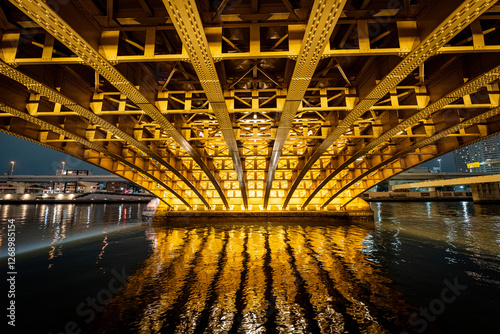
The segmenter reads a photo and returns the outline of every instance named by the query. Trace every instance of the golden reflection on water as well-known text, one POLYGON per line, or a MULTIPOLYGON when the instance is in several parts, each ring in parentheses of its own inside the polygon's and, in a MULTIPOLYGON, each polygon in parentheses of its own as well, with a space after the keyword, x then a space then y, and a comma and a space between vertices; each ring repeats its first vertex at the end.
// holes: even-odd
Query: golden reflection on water
POLYGON ((271 262, 273 282, 272 290, 275 297, 276 319, 277 330, 281 333, 306 333, 308 324, 304 311, 300 304, 297 302, 298 288, 296 284, 296 278, 292 264, 292 258, 287 249, 286 233, 285 229, 278 229, 270 227, 269 243, 271 254, 271 262))
MULTIPOLYGON (((193 264, 196 254, 202 246, 207 231, 192 230, 188 232, 188 239, 187 244, 183 247, 182 252, 178 258, 169 258, 168 253, 164 252, 162 248, 167 243, 159 243, 160 257, 159 261, 155 258, 150 264, 154 269, 159 268, 159 274, 152 276, 135 275, 145 284, 153 285, 152 303, 148 303, 142 315, 139 329, 141 333, 147 333, 156 332, 165 325, 165 320, 162 315, 171 309, 186 281, 186 277, 193 264), (149 278, 153 278, 153 282, 149 282, 149 278)), ((138 293, 132 290, 128 294, 133 299, 137 297, 138 293)), ((142 285, 138 283, 137 287, 143 289, 142 285)))
MULTIPOLYGON (((352 278, 337 256, 334 255, 337 248, 336 242, 341 242, 344 246, 343 238, 327 238, 328 229, 320 228, 311 228, 307 227, 305 233, 307 236, 315 257, 324 270, 326 271, 333 284, 340 295, 344 300, 346 310, 346 314, 352 317, 358 327, 365 333, 383 333, 385 331, 372 314, 365 303, 360 300, 359 291, 356 285, 352 283, 352 278)), ((358 245, 353 246, 358 247, 358 245)))
POLYGON ((266 320, 266 316, 268 305, 265 296, 265 291, 267 283, 264 271, 264 257, 266 253, 265 242, 265 228, 251 227, 248 232, 247 251, 248 260, 246 266, 247 270, 243 292, 245 306, 242 313, 242 322, 241 327, 244 332, 261 333, 265 332, 264 324, 266 320))
POLYGON ((241 273, 243 269, 243 255, 245 244, 246 234, 243 228, 240 228, 228 231, 226 249, 226 253, 219 278, 215 287, 215 295, 217 296, 210 309, 208 324, 204 332, 207 333, 226 333, 231 329, 235 316, 238 310, 236 306, 236 294, 240 287, 241 281, 241 273))
POLYGON ((221 233, 212 228, 206 241, 204 246, 197 256, 195 264, 193 268, 193 278, 187 301, 182 306, 183 311, 178 318, 180 322, 174 333, 193 333, 196 328, 199 316, 205 307, 206 300, 209 296, 209 291, 211 284, 218 269, 218 262, 223 246, 223 242, 221 233))
POLYGON ((322 333, 344 333, 344 315, 335 309, 336 300, 329 293, 328 284, 316 261, 311 255, 307 245, 303 229, 299 226, 295 226, 288 229, 289 239, 289 245, 291 246, 297 269, 304 282, 305 287, 309 296, 316 315, 315 319, 318 323, 320 329, 322 333))
POLYGON ((395 291, 390 288, 390 281, 380 274, 378 266, 371 262, 363 252, 363 242, 370 230, 364 227, 345 225, 264 223, 200 224, 194 225, 154 226, 148 233, 153 239, 154 251, 140 269, 129 280, 127 287, 107 305, 101 317, 91 325, 90 333, 126 332, 153 333, 230 333, 264 333, 270 331, 282 333, 341 333, 348 332, 371 333, 388 333, 398 326, 400 315, 407 318, 406 305, 395 291))

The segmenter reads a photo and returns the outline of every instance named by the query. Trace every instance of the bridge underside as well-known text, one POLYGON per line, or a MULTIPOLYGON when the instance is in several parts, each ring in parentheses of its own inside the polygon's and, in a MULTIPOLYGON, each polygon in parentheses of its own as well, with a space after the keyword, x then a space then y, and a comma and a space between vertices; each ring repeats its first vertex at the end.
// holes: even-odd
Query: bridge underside
POLYGON ((0 130, 65 153, 115 173, 153 192, 173 209, 259 210, 342 209, 360 207, 355 197, 376 184, 418 164, 500 132, 500 6, 493 0, 265 0, 151 0, 61 0, 45 1, 1 0, 0 130))

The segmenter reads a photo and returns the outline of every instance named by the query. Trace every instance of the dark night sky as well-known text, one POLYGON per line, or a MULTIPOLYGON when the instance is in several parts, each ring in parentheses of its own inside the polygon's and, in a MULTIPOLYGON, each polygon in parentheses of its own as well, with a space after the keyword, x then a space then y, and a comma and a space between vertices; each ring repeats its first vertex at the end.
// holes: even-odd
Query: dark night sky
POLYGON ((0 133, 0 174, 11 171, 11 161, 15 161, 14 170, 15 175, 37 174, 42 175, 55 175, 57 169, 62 169, 62 161, 66 161, 65 169, 92 170, 93 175, 100 174, 109 174, 107 171, 62 153, 4 133, 0 133))
MULTIPOLYGON (((456 172, 456 167, 454 159, 453 153, 453 151, 438 158, 441 160, 441 166, 442 172, 456 172)), ((432 169, 432 167, 438 167, 439 163, 436 158, 420 165, 418 166, 423 167, 429 167, 429 169, 432 169)))
MULTIPOLYGON (((2 133, 0 133, 0 175, 6 172, 10 173, 11 167, 10 161, 15 161, 14 174, 20 175, 27 174, 55 175, 57 169, 62 169, 62 161, 66 162, 65 169, 75 169, 92 170, 93 174, 108 174, 108 172, 95 166, 79 160, 70 156, 24 140, 19 138, 2 133)), ((443 172, 452 172, 456 171, 455 165, 452 152, 441 157, 442 169, 443 172)), ((432 168, 438 166, 438 160, 434 159, 419 166, 432 168)))

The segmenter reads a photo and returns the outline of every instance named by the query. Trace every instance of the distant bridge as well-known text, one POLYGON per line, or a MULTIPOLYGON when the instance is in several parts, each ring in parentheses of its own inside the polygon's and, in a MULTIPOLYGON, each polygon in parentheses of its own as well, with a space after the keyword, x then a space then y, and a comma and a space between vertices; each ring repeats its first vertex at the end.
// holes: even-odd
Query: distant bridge
POLYGON ((49 1, 1 0, 0 131, 55 149, 100 167, 144 187, 177 209, 282 210, 305 208, 353 209, 365 205, 357 196, 377 183, 419 164, 500 132, 500 35, 498 27, 500 7, 494 0, 393 1, 315 0, 224 1, 186 0, 141 1, 49 1))
POLYGON ((484 175, 471 177, 451 179, 441 180, 430 180, 426 181, 392 186, 392 190, 402 190, 416 188, 429 188, 430 191, 434 191, 438 187, 458 185, 471 185, 472 196, 474 202, 500 202, 500 174, 494 174, 492 175, 484 175))
POLYGON ((500 182, 500 174, 495 174, 493 175, 486 175, 469 177, 452 179, 432 180, 425 181, 413 183, 404 184, 396 185, 392 186, 392 190, 399 190, 417 188, 433 188, 446 186, 463 185, 468 185, 482 183, 491 183, 500 182))
POLYGON ((29 183, 34 182, 34 183, 38 182, 42 183, 53 182, 113 182, 127 181, 125 179, 119 176, 115 175, 0 175, 0 183, 11 182, 25 182, 29 183))

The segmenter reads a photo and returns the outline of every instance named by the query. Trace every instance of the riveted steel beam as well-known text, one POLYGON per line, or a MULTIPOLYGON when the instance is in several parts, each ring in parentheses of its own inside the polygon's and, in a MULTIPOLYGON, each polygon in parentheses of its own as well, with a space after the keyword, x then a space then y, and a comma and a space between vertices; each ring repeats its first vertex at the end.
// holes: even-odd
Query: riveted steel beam
POLYGON ((335 171, 325 178, 310 195, 304 203, 305 207, 319 191, 334 177, 357 159, 361 157, 383 143, 388 141, 400 132, 417 123, 422 119, 426 119, 435 112, 450 104, 460 98, 475 92, 480 88, 485 86, 489 83, 500 78, 500 66, 498 66, 493 69, 469 81, 441 98, 402 122, 375 139, 345 161, 335 169, 335 171))
MULTIPOLYGON (((178 198, 182 202, 189 207, 191 206, 183 197, 165 183, 146 170, 135 164, 97 144, 63 129, 53 124, 47 122, 14 108, 1 103, 0 104, 0 110, 22 119, 33 124, 69 138, 82 145, 122 163, 123 164, 145 175, 159 184, 178 198)), ((53 150, 54 148, 49 145, 45 145, 53 150)), ((129 181, 136 183, 133 179, 129 181)), ((110 171, 115 173, 117 171, 111 170, 110 171)), ((82 159, 82 156, 77 158, 82 159)), ((69 152, 62 152, 67 154, 69 152)))
POLYGON ((450 39, 461 31, 472 21, 476 19, 496 2, 487 0, 466 0, 459 6, 443 21, 414 49, 388 74, 371 90, 369 94, 358 103, 349 114, 329 135, 314 152, 294 181, 287 195, 286 202, 288 203, 294 192, 301 181, 314 164, 342 134, 344 134, 359 118, 392 89, 413 71, 430 57, 436 54, 440 47, 444 46, 450 39))
POLYGON ((300 50, 299 55, 292 77, 280 120, 271 154, 266 182, 264 201, 264 207, 267 208, 268 204, 275 172, 278 166, 278 162, 289 133, 297 111, 302 103, 303 98, 320 60, 324 49, 345 5, 346 0, 316 0, 313 5, 307 27, 300 50))
MULTIPOLYGON (((192 64, 195 69, 201 84, 214 113, 219 123, 219 126, 227 146, 232 160, 234 168, 237 174, 244 206, 248 207, 246 183, 238 147, 232 124, 222 90, 210 49, 197 8, 196 1, 192 0, 164 0, 163 2, 190 58, 192 64)), ((219 15, 220 11, 216 14, 219 15)))
POLYGON ((207 206, 209 206, 208 202, 194 185, 181 173, 175 168, 167 162, 164 158, 136 139, 98 116, 91 111, 85 108, 56 90, 49 87, 39 82, 19 71, 11 67, 0 60, 0 73, 24 85, 29 89, 38 93, 64 106, 73 111, 77 114, 87 119, 94 124, 98 125, 110 132, 124 141, 136 147, 150 157, 156 160, 174 174, 190 188, 203 202, 207 206))
POLYGON ((105 78, 116 88, 153 119, 175 140, 202 169, 214 186, 225 206, 228 207, 229 205, 223 191, 218 182, 200 155, 189 143, 161 113, 142 93, 117 70, 100 54, 69 24, 63 20, 61 16, 44 1, 36 0, 27 2, 19 0, 11 0, 9 1, 22 11, 35 22, 61 42, 81 59, 83 63, 91 67, 100 75, 105 78))

